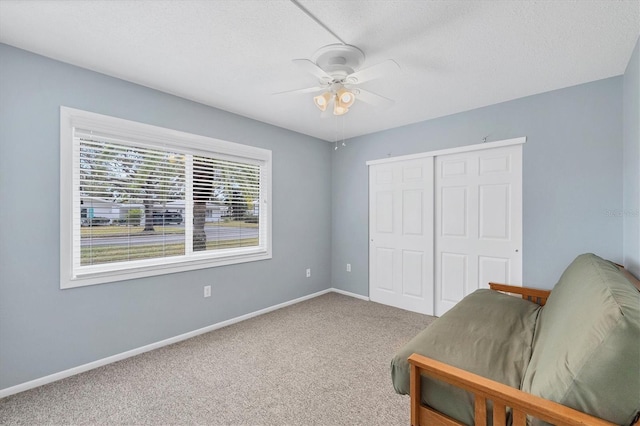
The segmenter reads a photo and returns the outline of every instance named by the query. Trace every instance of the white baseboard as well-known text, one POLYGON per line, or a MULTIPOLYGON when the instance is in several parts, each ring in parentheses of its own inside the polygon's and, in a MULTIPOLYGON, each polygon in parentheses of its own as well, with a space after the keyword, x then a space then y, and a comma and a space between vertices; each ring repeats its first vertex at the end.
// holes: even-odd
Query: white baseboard
POLYGON ((370 299, 364 296, 338 289, 330 288, 312 294, 243 315, 183 334, 121 353, 75 367, 4 389, 0 389, 0 399, 8 396, 34 388, 66 378, 75 375, 112 363, 172 344, 221 328, 255 317, 332 292, 368 301, 370 299))
POLYGON ((354 293, 339 289, 335 288, 331 288, 330 291, 344 295, 355 298, 367 301, 370 301, 370 297, 364 296, 354 293))

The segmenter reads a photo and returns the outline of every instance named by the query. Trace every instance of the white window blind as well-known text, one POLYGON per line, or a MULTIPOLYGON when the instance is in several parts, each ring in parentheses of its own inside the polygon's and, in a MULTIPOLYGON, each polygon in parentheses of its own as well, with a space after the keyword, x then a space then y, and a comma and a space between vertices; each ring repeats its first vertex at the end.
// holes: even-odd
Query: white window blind
POLYGON ((63 201, 61 205, 61 234, 66 227, 70 234, 69 244, 61 243, 62 252, 61 284, 63 288, 268 258, 271 256, 269 195, 270 189, 270 151, 169 130, 85 112, 63 108, 61 112, 61 136, 70 170, 62 169, 63 201))

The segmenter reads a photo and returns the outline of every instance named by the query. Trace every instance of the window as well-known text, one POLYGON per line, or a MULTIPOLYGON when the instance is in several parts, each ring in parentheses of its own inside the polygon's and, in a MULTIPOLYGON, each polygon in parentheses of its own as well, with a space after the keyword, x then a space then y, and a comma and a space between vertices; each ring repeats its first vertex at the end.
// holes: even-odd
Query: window
POLYGON ((61 106, 61 288, 67 288, 271 258, 271 151, 68 108, 61 106))

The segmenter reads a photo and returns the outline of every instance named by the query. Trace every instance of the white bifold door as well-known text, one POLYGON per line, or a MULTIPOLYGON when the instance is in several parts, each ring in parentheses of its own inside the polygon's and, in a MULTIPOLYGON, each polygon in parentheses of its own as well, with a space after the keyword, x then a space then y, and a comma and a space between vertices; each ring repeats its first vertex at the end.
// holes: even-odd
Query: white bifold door
POLYGON ((369 214, 370 300, 417 312, 440 316, 467 295, 479 288, 487 288, 490 281, 521 285, 522 275, 522 138, 520 142, 495 143, 454 150, 426 153, 420 156, 381 160, 369 163, 369 214))

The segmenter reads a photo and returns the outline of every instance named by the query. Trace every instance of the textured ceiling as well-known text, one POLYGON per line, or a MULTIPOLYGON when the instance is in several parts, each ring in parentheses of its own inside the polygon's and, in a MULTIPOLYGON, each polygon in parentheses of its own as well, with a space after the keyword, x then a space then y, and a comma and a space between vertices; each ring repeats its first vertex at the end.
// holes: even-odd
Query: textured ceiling
POLYGON ((362 84, 363 88, 395 100, 394 106, 383 110, 357 101, 346 116, 322 118, 312 102, 312 94, 273 96, 277 92, 316 85, 316 79, 291 63, 292 58, 310 58, 319 47, 339 41, 288 0, 84 1, 53 0, 37 1, 0 0, 0 42, 282 127, 330 141, 361 135, 538 93, 623 74, 640 31, 640 1, 536 1, 300 0, 301 4, 343 40, 362 49, 366 56, 363 68, 392 58, 401 66, 401 72, 362 84))

